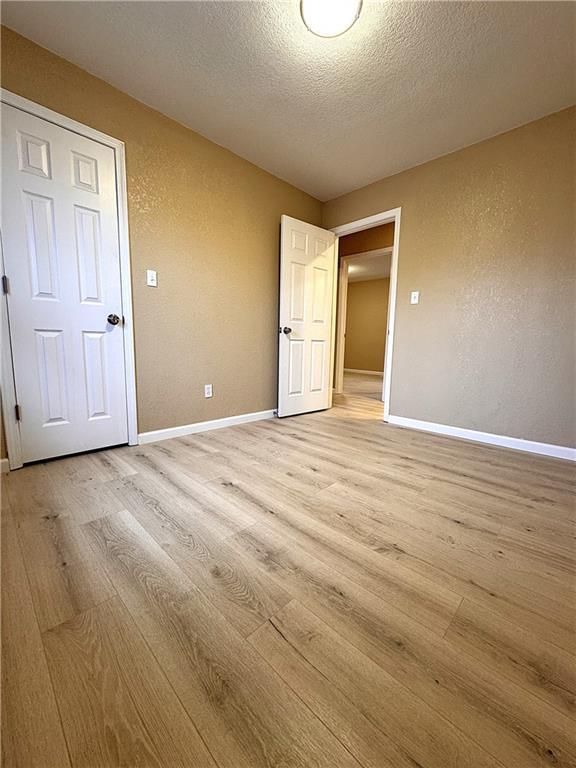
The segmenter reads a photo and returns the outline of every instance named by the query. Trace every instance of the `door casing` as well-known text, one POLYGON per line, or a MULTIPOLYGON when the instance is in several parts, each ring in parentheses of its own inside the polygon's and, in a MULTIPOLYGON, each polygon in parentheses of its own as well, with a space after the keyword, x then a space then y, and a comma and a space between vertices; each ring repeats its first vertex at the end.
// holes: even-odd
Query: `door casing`
MULTIPOLYGON (((132 300, 127 198, 124 143, 103 133, 4 89, 0 89, 0 101, 42 119, 114 149, 117 200, 122 307, 124 318, 122 329, 124 336, 124 357, 126 382, 128 445, 138 445, 133 315, 132 300)), ((19 423, 16 419, 16 394, 12 358, 7 295, 2 295, 0 327, 2 337, 0 382, 2 398, 2 413, 10 470, 22 467, 22 453, 19 423)), ((3 255, 0 248, 0 267, 5 275, 3 255)))

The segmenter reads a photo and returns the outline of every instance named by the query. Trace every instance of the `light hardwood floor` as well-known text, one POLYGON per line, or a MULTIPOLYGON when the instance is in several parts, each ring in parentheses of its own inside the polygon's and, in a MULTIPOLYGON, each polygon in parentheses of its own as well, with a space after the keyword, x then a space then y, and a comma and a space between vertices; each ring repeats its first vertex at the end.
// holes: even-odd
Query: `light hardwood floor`
POLYGON ((373 377, 354 377, 331 411, 283 420, 272 420, 139 447, 110 450, 27 467, 4 478, 2 520, 2 691, 3 759, 5 768, 124 767, 185 768, 531 768, 576 766, 575 689, 575 550, 574 467, 563 462, 391 427, 381 423, 380 381, 373 377))
MULTIPOLYGON (((383 375, 378 376, 371 374, 366 374, 344 373, 344 395, 348 397, 348 402, 351 403, 351 397, 362 398, 359 402, 367 407, 368 403, 365 400, 374 400, 379 402, 382 409, 383 375)), ((370 412, 381 417, 383 411, 378 411, 374 409, 370 412)))

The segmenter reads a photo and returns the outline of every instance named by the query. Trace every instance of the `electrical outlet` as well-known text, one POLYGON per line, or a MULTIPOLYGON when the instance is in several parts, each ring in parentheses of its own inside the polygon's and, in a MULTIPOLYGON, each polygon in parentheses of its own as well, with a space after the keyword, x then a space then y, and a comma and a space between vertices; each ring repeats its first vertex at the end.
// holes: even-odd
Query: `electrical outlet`
POLYGON ((146 282, 147 286, 152 287, 157 287, 158 283, 157 282, 157 274, 156 270, 147 269, 146 272, 146 282))
POLYGON ((211 398, 213 395, 213 391, 212 384, 205 384, 204 387, 204 394, 205 398, 211 398))

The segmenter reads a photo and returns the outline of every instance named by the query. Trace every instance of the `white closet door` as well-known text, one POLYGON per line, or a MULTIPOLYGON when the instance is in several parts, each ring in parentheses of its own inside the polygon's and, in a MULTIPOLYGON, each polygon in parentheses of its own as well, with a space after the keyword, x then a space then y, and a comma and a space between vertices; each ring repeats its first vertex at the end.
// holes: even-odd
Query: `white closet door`
POLYGON ((21 408, 22 459, 26 462, 128 442, 127 412, 114 150, 11 106, 2 105, 2 224, 5 271, 9 281, 8 308, 17 400, 21 408))

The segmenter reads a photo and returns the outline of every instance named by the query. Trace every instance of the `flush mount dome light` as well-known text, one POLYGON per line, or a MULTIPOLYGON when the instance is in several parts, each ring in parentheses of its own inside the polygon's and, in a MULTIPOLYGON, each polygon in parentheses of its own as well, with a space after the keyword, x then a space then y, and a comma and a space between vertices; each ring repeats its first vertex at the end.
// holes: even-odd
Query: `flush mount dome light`
POLYGON ((362 5, 362 0, 301 0, 300 7, 302 19, 307 28, 316 35, 323 37, 335 37, 344 33, 352 26, 359 17, 362 5))

